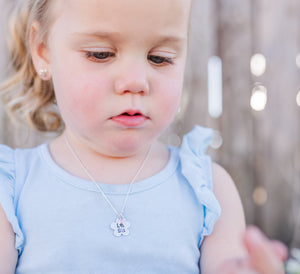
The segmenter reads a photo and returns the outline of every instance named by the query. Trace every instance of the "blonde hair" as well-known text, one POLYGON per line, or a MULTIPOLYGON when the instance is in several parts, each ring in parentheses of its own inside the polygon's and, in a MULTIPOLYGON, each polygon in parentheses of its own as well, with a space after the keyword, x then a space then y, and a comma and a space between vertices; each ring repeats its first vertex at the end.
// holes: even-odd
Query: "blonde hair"
POLYGON ((6 109, 8 113, 18 120, 27 120, 29 125, 39 131, 56 131, 62 128, 63 123, 61 117, 54 108, 55 96, 52 81, 43 81, 38 75, 33 64, 29 46, 29 34, 32 22, 38 21, 41 28, 38 39, 44 39, 40 41, 46 41, 47 37, 47 33, 53 19, 50 13, 51 11, 50 3, 55 0, 18 0, 10 18, 9 27, 9 34, 8 47, 11 59, 11 73, 5 82, 1 85, 1 94, 6 109))

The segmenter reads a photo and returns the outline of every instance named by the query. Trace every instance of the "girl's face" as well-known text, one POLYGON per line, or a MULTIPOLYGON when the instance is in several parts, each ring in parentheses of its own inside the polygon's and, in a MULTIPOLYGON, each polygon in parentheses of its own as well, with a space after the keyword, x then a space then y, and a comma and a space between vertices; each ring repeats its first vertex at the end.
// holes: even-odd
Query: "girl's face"
POLYGON ((98 152, 114 156, 120 156, 135 152, 153 142, 172 121, 178 109, 181 95, 187 46, 187 36, 190 6, 188 0, 57 0, 55 4, 56 18, 49 32, 46 55, 47 65, 51 73, 58 105, 69 135, 98 152))

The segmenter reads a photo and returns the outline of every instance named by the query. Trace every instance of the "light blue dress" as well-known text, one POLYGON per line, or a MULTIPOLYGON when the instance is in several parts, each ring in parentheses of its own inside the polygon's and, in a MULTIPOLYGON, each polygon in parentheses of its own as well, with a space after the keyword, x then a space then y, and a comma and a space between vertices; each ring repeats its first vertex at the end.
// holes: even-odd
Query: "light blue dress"
MULTIPOLYGON (((212 130, 197 126, 184 137, 181 148, 169 147, 170 159, 165 168, 150 178, 134 183, 125 211, 125 215, 131 224, 129 236, 115 237, 110 226, 115 219, 115 215, 92 182, 71 175, 55 163, 49 153, 48 144, 44 144, 32 149, 19 149, 13 150, 6 146, 0 146, 0 202, 16 235, 15 245, 19 252, 19 257, 16 274, 53 273, 75 274, 102 273, 120 273, 124 274, 143 273, 147 274, 156 273, 167 274, 199 273, 200 246, 204 237, 212 232, 214 225, 220 214, 220 207, 212 191, 212 180, 211 159, 205 153, 213 134, 212 130)), ((121 208, 128 189, 128 185, 113 185, 98 183, 117 209, 121 208)))

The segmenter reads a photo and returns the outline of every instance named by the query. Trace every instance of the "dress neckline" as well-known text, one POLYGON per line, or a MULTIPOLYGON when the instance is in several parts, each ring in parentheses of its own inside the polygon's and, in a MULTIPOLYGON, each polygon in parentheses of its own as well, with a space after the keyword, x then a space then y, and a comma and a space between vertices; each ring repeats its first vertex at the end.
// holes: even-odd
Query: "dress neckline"
MULTIPOLYGON (((53 159, 50 153, 49 147, 49 143, 46 143, 39 146, 40 155, 43 160, 52 173, 62 181, 72 186, 83 190, 90 191, 99 192, 99 191, 93 182, 76 176, 70 173, 57 164, 53 159)), ((178 151, 179 149, 171 146, 167 146, 170 154, 169 159, 165 167, 157 173, 152 176, 134 183, 132 189, 131 194, 142 192, 153 188, 161 184, 167 180, 175 171, 179 162, 178 151)), ((112 195, 126 195, 128 188, 128 184, 109 184, 102 182, 97 182, 105 194, 112 195)))

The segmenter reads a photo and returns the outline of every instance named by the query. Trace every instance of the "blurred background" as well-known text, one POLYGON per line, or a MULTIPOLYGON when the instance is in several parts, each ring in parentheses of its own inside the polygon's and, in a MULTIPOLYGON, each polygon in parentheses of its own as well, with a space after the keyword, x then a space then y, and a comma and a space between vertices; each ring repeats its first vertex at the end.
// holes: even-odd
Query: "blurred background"
MULTIPOLYGON (((300 0, 195 0, 191 23, 190 45, 182 105, 176 120, 161 139, 172 145, 179 146, 183 135, 192 129, 195 124, 213 128, 216 132, 214 140, 209 150, 209 154, 230 173, 240 193, 246 214, 247 223, 257 225, 270 237, 279 239, 291 247, 300 247, 300 0)), ((31 131, 24 125, 14 126, 5 114, 0 104, 0 142, 15 147, 30 147, 50 139, 54 134, 43 135, 31 131)), ((6 74, 8 56, 5 44, 5 35, 6 17, 0 16, 2 21, 0 25, 0 81, 6 74)), ((8 1, 0 0, 0 10, 3 12, 7 10, 8 1)))

